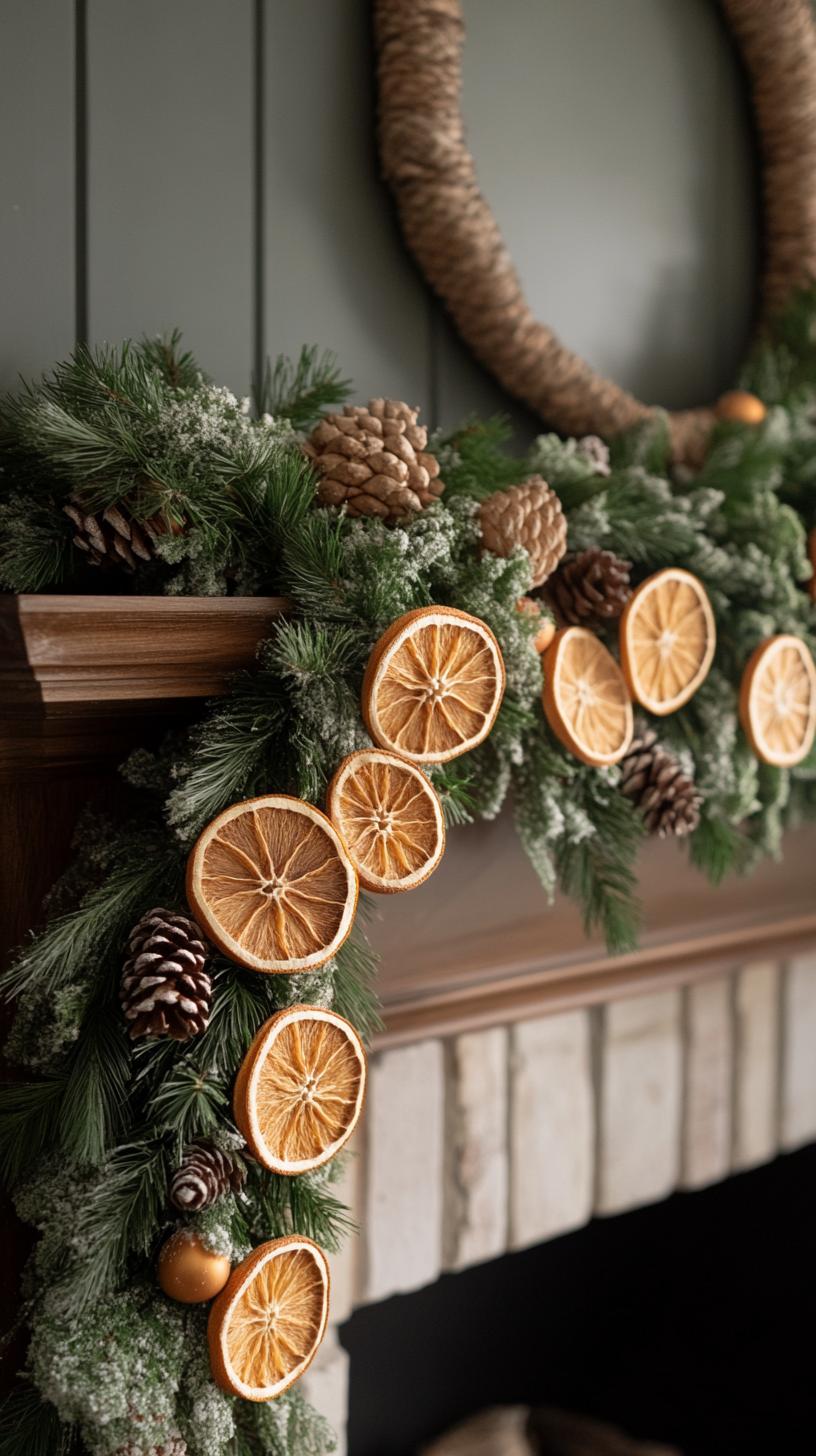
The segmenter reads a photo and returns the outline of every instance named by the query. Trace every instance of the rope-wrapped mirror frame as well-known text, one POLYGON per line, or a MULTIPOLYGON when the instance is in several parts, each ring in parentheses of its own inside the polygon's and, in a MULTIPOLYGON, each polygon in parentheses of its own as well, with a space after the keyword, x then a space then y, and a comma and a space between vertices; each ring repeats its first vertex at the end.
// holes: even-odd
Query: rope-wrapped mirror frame
MULTIPOLYGON (((461 0, 375 0, 375 26, 378 51, 380 149, 384 173, 394 192, 405 238, 426 278, 445 303, 464 341, 506 390, 536 411, 549 425, 567 434, 611 436, 647 417, 653 409, 595 371, 534 316, 491 208, 479 188, 475 163, 468 150, 460 102, 465 28, 461 0)), ((760 319, 781 307, 792 291, 816 278, 816 28, 809 0, 722 0, 722 8, 748 74, 759 146, 764 216, 760 319)), ((699 457, 715 418, 713 405, 669 413, 675 458, 693 461, 699 457)))

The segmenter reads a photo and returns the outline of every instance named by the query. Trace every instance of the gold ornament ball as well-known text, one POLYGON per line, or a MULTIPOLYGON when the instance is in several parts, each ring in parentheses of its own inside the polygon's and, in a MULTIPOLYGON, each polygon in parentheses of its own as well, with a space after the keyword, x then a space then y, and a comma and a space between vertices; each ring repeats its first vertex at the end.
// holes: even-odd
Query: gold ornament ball
POLYGON ((760 425, 767 415, 766 407, 756 395, 742 390, 734 390, 726 393, 717 401, 716 410, 717 418, 721 421, 741 423, 747 425, 760 425))
POLYGON ((229 1258, 209 1251, 196 1234, 188 1229, 181 1229, 169 1237, 160 1251, 158 1263, 158 1282, 163 1292, 169 1297, 186 1304, 210 1301, 224 1288, 232 1269, 229 1258))
POLYGON ((537 630, 533 639, 533 645, 539 655, 543 654, 553 639, 556 629, 555 623, 549 616, 545 616, 540 605, 535 599, 526 596, 519 599, 516 605, 519 613, 530 618, 537 624, 537 630))

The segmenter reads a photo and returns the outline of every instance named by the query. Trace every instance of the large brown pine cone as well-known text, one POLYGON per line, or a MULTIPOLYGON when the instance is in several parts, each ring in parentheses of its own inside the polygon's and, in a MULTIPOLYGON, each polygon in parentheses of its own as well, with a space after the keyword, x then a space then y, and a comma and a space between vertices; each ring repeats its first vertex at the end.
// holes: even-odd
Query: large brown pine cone
POLYGON ((209 1021, 212 990, 210 978, 205 968, 209 952, 204 936, 196 922, 187 916, 162 908, 154 908, 143 916, 131 932, 128 944, 128 956, 123 967, 120 996, 131 1039, 150 1036, 186 1041, 206 1029, 209 1021))
POLYGON ((110 506, 100 513, 88 512, 74 496, 62 509, 74 526, 73 545, 85 554, 88 565, 107 568, 116 567, 129 573, 136 571, 140 563, 150 561, 154 555, 151 530, 130 518, 120 507, 110 506))
POLYGON ((523 482, 488 496, 480 506, 480 522, 484 546, 495 555, 508 558, 519 545, 526 550, 530 559, 533 587, 542 585, 557 567, 566 550, 567 538, 567 522, 557 495, 540 476, 534 475, 523 482))
POLYGON ((327 415, 317 424, 304 448, 320 477, 318 497, 322 505, 345 505, 350 516, 375 516, 392 523, 410 517, 432 503, 444 490, 436 457, 427 451, 427 429, 417 424, 418 410, 396 400, 372 399, 366 407, 346 406, 341 413, 327 415))
POLYGON ((642 722, 638 722, 630 748, 620 765, 620 790, 635 803, 642 813, 647 831, 661 837, 686 835, 694 831, 699 823, 702 798, 693 781, 684 771, 675 756, 660 745, 655 732, 642 722))
POLYGON ((239 1160, 206 1139, 199 1139, 185 1148, 181 1163, 172 1176, 169 1187, 170 1203, 182 1212, 194 1212, 208 1207, 227 1192, 239 1192, 245 1183, 246 1172, 239 1160))
POLYGON ((547 583, 547 596, 561 619, 567 624, 592 627, 619 618, 631 593, 630 574, 632 564, 616 556, 613 552, 596 548, 591 548, 579 553, 568 553, 547 583))

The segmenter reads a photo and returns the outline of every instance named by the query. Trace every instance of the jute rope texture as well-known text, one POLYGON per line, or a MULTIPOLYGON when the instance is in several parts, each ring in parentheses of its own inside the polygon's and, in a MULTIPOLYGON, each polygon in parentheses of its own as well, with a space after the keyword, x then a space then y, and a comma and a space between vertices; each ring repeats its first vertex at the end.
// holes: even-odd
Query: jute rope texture
MULTIPOLYGON (((384 173, 394 192, 405 238, 424 274, 448 308, 464 341, 506 389, 535 410, 549 425, 565 433, 611 436, 649 416, 651 408, 596 372, 531 313, 516 270, 488 202, 479 189, 475 163, 468 150, 460 104, 465 33, 461 0, 374 0, 379 82, 379 143, 384 173)), ((809 0, 721 0, 749 78, 759 143, 764 217, 761 317, 779 308, 794 289, 816 279, 816 30, 809 0)), ((702 407, 669 415, 676 459, 699 460, 714 419, 713 407, 702 407)))

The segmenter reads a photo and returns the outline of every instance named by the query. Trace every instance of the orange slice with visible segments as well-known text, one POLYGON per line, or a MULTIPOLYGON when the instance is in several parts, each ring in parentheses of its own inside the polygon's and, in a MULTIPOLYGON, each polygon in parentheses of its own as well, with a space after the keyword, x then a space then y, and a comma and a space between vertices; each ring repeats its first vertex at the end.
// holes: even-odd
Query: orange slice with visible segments
POLYGON ((187 893, 191 908, 210 939, 227 955, 245 967, 268 973, 293 973, 311 970, 332 957, 351 931, 358 894, 357 875, 341 839, 328 817, 309 803, 284 795, 270 795, 237 803, 221 813, 202 832, 188 860, 187 893))
POLYGON ((362 693, 362 715, 371 736, 378 745, 419 763, 443 763, 471 750, 487 737, 496 719, 504 691, 505 675, 502 655, 494 634, 482 620, 454 608, 433 606, 410 611, 395 622, 374 646, 364 677, 362 693))
POLYGON ((620 643, 621 665, 632 696, 651 713, 662 716, 675 712, 695 694, 709 672, 716 648, 716 627, 710 603, 702 584, 692 573, 678 568, 669 568, 652 575, 635 590, 624 608, 620 622, 620 643))
POLYGON ((557 632, 543 659, 544 676, 543 705, 551 729, 568 750, 585 763, 597 767, 615 764, 625 755, 633 734, 633 711, 627 687, 620 668, 611 654, 592 631, 579 627, 568 627, 557 632))
POLYGON ((401 757, 381 749, 364 749, 349 756, 340 765, 329 785, 327 800, 328 813, 341 834, 362 885, 367 890, 385 894, 415 889, 431 874, 441 860, 445 845, 445 824, 439 797, 421 769, 401 757))
POLYGON ((321 1007, 293 1006, 271 1017, 254 1037, 237 1076, 233 1097, 234 1118, 254 1157, 268 1169, 288 1176, 308 1172, 333 1158, 350 1137, 359 1118, 365 1094, 367 1057, 356 1029, 342 1017, 321 1007))
POLYGON ((806 644, 794 635, 783 634, 768 639, 754 651, 744 670, 740 692, 740 720, 754 752, 762 762, 782 767, 791 767, 801 762, 810 754, 816 735, 816 666, 806 644))
POLYGON ((273 1400, 289 1388, 308 1368, 324 1335, 328 1318, 329 1270, 325 1254, 313 1241, 301 1235, 291 1235, 259 1245, 233 1272, 221 1294, 213 1302, 208 1321, 208 1340, 212 1372, 216 1384, 228 1394, 257 1402, 273 1400))

